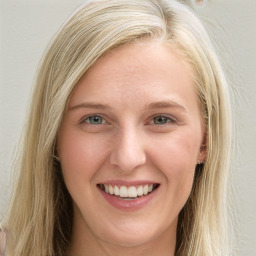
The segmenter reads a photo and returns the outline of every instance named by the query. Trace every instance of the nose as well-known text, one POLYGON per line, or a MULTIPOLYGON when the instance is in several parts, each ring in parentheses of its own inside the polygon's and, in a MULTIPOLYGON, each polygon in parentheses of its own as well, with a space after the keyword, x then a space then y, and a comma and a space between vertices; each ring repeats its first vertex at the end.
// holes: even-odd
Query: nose
POLYGON ((116 136, 115 141, 112 148, 110 159, 110 163, 113 165, 118 166, 119 169, 123 171, 131 171, 142 165, 146 162, 146 156, 141 136, 139 136, 138 132, 134 129, 125 129, 127 130, 121 132, 116 136))

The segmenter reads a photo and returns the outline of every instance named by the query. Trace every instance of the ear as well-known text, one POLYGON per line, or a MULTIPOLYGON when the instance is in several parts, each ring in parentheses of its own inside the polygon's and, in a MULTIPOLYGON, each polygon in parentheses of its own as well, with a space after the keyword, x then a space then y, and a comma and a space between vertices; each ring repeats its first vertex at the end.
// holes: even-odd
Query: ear
POLYGON ((53 152, 53 153, 52 157, 58 162, 60 162, 60 158, 58 152, 58 140, 56 139, 54 143, 53 152))
POLYGON ((204 134, 203 140, 201 144, 198 158, 198 164, 204 163, 206 161, 207 151, 206 138, 206 134, 204 134))
POLYGON ((207 148, 205 144, 203 144, 202 146, 201 144, 198 160, 198 164, 204 163, 206 159, 207 152, 207 148))

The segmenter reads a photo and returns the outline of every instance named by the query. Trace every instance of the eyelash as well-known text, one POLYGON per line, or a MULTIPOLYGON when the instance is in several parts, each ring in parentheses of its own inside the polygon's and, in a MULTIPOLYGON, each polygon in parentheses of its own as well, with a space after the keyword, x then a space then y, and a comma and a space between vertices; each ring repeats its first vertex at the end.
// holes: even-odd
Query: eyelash
MULTIPOLYGON (((177 120, 174 118, 163 114, 159 114, 154 116, 150 119, 150 120, 149 124, 152 125, 162 126, 170 124, 177 123, 177 120), (156 120, 157 118, 161 118, 162 121, 164 121, 164 123, 158 123, 157 125, 156 120)), ((110 124, 105 120, 104 116, 103 118, 100 114, 95 114, 86 117, 82 119, 81 123, 85 123, 91 125, 101 125, 110 124), (99 123, 94 123, 94 124, 90 122, 90 118, 91 120, 93 118, 99 119, 102 121, 99 123), (88 121, 89 119, 89 123, 88 121)))
POLYGON ((154 125, 162 126, 170 124, 177 123, 177 120, 172 117, 168 116, 169 115, 159 114, 161 115, 157 115, 152 118, 152 121, 154 125), (162 118, 160 119, 165 120, 165 122, 160 124, 161 123, 156 124, 158 123, 155 123, 155 120, 158 118, 162 118))
POLYGON ((91 125, 100 125, 109 123, 100 115, 96 114, 92 115, 86 117, 82 119, 81 123, 85 123, 91 125), (103 123, 95 124, 88 122, 87 121, 87 120, 91 121, 89 120, 93 118, 97 118, 101 120, 102 121, 103 121, 103 123))

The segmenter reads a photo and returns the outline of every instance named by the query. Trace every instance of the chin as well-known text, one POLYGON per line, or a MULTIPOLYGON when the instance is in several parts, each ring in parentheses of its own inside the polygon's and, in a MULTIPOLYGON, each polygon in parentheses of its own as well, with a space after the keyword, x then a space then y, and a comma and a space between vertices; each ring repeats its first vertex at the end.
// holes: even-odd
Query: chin
POLYGON ((146 227, 142 227, 142 225, 140 225, 136 227, 131 227, 131 224, 129 230, 128 229, 124 229, 120 230, 121 229, 115 228, 111 233, 109 228, 108 231, 103 237, 101 231, 101 236, 99 236, 100 239, 110 244, 117 245, 115 246, 130 247, 136 247, 144 245, 158 239, 158 238, 162 237, 163 234, 167 231, 161 228, 154 228, 151 223, 151 225, 149 224, 150 225, 146 225, 146 227))
POLYGON ((142 234, 135 234, 137 235, 131 234, 127 234, 121 237, 120 236, 116 237, 109 237, 103 240, 106 242, 117 246, 126 247, 137 247, 148 243, 155 239, 155 236, 145 236, 145 234, 141 235, 142 234))

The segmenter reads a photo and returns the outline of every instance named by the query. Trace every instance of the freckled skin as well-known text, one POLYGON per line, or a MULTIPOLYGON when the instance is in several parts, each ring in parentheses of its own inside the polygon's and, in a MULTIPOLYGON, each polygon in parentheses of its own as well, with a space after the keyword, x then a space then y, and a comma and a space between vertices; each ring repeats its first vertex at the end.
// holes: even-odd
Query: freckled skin
POLYGON ((125 46, 114 51, 101 58, 82 78, 72 94, 67 112, 65 113, 58 140, 58 150, 65 182, 74 202, 74 224, 71 245, 69 249, 70 255, 108 255, 128 255, 137 252, 133 255, 170 255, 174 255, 178 214, 187 200, 191 190, 196 163, 203 160, 204 152, 200 152, 200 147, 203 141, 204 128, 199 105, 190 71, 184 63, 182 58, 169 46, 154 42, 144 42, 144 43, 125 46), (96 185, 110 179, 116 179, 129 181, 144 180, 154 181, 160 185, 155 195, 150 202, 137 211, 127 212, 116 209, 105 200, 96 185), (94 115, 100 116, 100 122, 93 125, 88 117, 94 115), (167 116, 166 123, 157 124, 158 116, 167 116), (171 104, 154 105, 155 102, 171 102, 171 104), (96 106, 88 107, 87 103, 92 103, 96 106), (87 106, 77 107, 83 103, 87 106))

